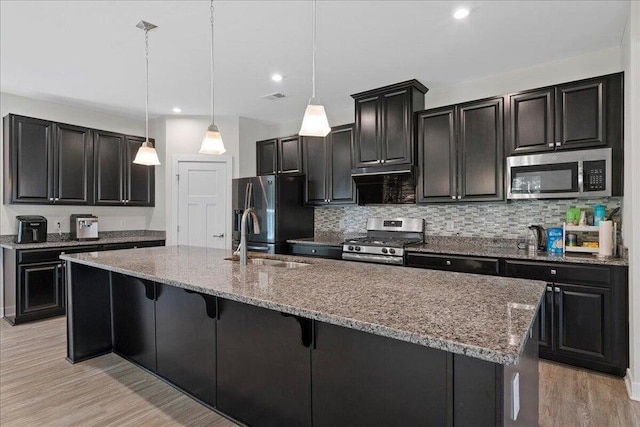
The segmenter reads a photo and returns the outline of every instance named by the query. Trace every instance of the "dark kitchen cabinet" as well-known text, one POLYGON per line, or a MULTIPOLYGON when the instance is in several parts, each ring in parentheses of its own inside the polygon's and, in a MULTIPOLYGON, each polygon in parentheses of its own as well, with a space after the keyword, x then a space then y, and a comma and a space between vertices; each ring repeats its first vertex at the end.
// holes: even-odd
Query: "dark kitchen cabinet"
POLYGON ((216 297, 168 285, 156 284, 157 297, 156 304, 156 336, 157 358, 157 374, 174 384, 211 407, 216 405, 216 297))
POLYGON ((224 413, 231 414, 242 423, 255 426, 279 426, 288 425, 303 426, 311 424, 311 350, 312 320, 293 317, 262 308, 222 299, 218 299, 219 317, 217 325, 217 408, 224 413))
POLYGON ((356 203, 356 191, 355 184, 351 176, 351 170, 353 166, 353 124, 334 127, 326 137, 304 137, 304 169, 306 173, 306 196, 305 203, 309 205, 347 205, 356 203))
POLYGON ((296 135, 286 137, 270 139, 256 142, 256 159, 257 175, 285 174, 290 173, 302 173, 303 169, 303 145, 301 137, 296 135))
POLYGON ((95 205, 104 205, 155 206, 155 168, 150 166, 132 164, 137 151, 144 141, 144 138, 134 137, 116 133, 103 131, 94 131, 95 195, 95 205))
POLYGON ((440 391, 447 389, 447 353, 442 351, 346 328, 315 321, 315 340, 311 364, 312 377, 313 423, 315 427, 329 426, 416 425, 446 425, 449 402, 446 394, 440 391))
POLYGON ((623 73, 618 73, 542 88, 524 91, 508 95, 508 115, 507 138, 510 154, 514 155, 557 150, 595 148, 609 146, 615 148, 616 156, 621 156, 623 119, 622 115, 623 95, 623 73))
POLYGON ((27 117, 9 115, 4 118, 5 164, 5 203, 54 204, 89 204, 92 198, 92 188, 90 184, 92 177, 92 148, 91 129, 27 117))
POLYGON ((56 261, 47 263, 23 265, 18 268, 19 272, 21 284, 20 291, 20 314, 28 316, 34 313, 38 315, 47 317, 61 315, 65 314, 64 282, 63 265, 62 261, 56 261))
POLYGON ((540 305, 538 313, 539 335, 539 349, 541 357, 543 357, 545 352, 553 351, 554 341, 553 343, 554 319, 554 293, 553 284, 547 286, 544 298, 540 305))
POLYGON ((383 165, 410 165, 414 163, 415 156, 414 151, 415 147, 413 127, 413 112, 424 108, 424 94, 429 90, 416 79, 400 83, 352 95, 355 101, 355 131, 354 158, 355 168, 383 165))
POLYGON ((406 256, 406 265, 410 267, 426 268, 433 269, 468 273, 496 275, 500 274, 499 265, 499 260, 495 258, 476 257, 472 256, 450 255, 429 254, 423 253, 409 252, 406 256))
POLYGON ((113 329, 113 350, 118 354, 153 372, 156 372, 156 335, 155 312, 156 287, 154 282, 120 274, 112 273, 112 307, 113 329))
POLYGON ((290 243, 287 246, 287 253, 292 255, 301 256, 307 256, 331 259, 342 259, 342 245, 335 246, 331 245, 316 244, 290 243))
POLYGON ((499 201, 504 199, 503 105, 504 101, 502 97, 477 101, 449 107, 423 111, 417 114, 418 153, 419 175, 417 190, 417 202, 424 203, 462 201, 499 201))

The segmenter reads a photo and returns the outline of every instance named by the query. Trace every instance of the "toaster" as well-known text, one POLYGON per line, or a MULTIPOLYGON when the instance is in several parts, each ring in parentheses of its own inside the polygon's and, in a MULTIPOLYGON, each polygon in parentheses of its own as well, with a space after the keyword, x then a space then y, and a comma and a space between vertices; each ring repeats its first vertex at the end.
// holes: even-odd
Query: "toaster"
POLYGON ((17 233, 15 239, 15 243, 39 243, 47 241, 47 220, 44 216, 28 215, 16 216, 17 224, 17 233))
POLYGON ((88 240, 98 240, 98 217, 91 214, 72 214, 70 217, 70 239, 73 240, 83 241, 88 240))

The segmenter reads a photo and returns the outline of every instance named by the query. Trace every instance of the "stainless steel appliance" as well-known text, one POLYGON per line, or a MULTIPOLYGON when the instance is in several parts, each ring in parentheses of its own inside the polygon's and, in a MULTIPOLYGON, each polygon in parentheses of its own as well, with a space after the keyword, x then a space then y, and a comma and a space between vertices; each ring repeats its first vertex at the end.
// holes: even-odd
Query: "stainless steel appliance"
POLYGON ((252 223, 246 224, 249 228, 247 235, 247 250, 268 253, 285 253, 287 239, 313 237, 314 219, 314 208, 304 206, 304 175, 267 175, 255 177, 234 179, 232 185, 233 227, 233 244, 234 250, 239 243, 241 235, 241 219, 245 209, 253 207, 259 223, 259 232, 255 233, 252 223))
POLYGON ((39 243, 47 241, 47 220, 44 216, 30 215, 25 215, 23 216, 16 216, 17 224, 17 233, 15 239, 15 243, 39 243))
POLYGON ((90 240, 98 240, 99 237, 98 232, 98 217, 91 214, 72 214, 70 217, 70 239, 73 240, 83 241, 90 240))
POLYGON ((377 218, 369 218, 367 222, 367 237, 346 240, 343 244, 342 258, 346 260, 399 265, 403 265, 404 248, 410 245, 422 243, 424 239, 424 220, 412 218, 395 218, 391 219, 377 218))
POLYGON ((512 156, 507 158, 507 199, 584 198, 612 196, 612 148, 597 149, 547 153, 542 154, 519 156, 512 156))

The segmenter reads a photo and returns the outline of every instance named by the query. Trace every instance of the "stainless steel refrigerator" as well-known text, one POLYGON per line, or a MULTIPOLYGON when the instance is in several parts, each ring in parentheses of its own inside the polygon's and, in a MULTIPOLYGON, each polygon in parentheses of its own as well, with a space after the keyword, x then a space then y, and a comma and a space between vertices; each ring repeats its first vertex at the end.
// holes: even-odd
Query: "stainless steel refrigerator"
POLYGON ((268 253, 286 253, 286 240, 297 238, 313 237, 314 231, 314 208, 304 206, 304 189, 305 179, 304 175, 266 175, 255 177, 234 179, 232 185, 233 225, 233 247, 236 248, 240 240, 241 220, 244 210, 250 207, 254 208, 258 217, 261 233, 253 234, 252 221, 247 221, 247 250, 268 253))

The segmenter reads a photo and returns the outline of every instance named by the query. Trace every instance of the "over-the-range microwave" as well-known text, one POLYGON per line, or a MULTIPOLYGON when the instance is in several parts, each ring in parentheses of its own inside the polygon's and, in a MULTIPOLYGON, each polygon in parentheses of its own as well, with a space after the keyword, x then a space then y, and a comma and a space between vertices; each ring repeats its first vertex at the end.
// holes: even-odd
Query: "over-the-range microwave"
POLYGON ((607 148, 548 153, 532 155, 512 156, 507 158, 507 199, 533 199, 606 197, 612 195, 612 148, 607 148))

